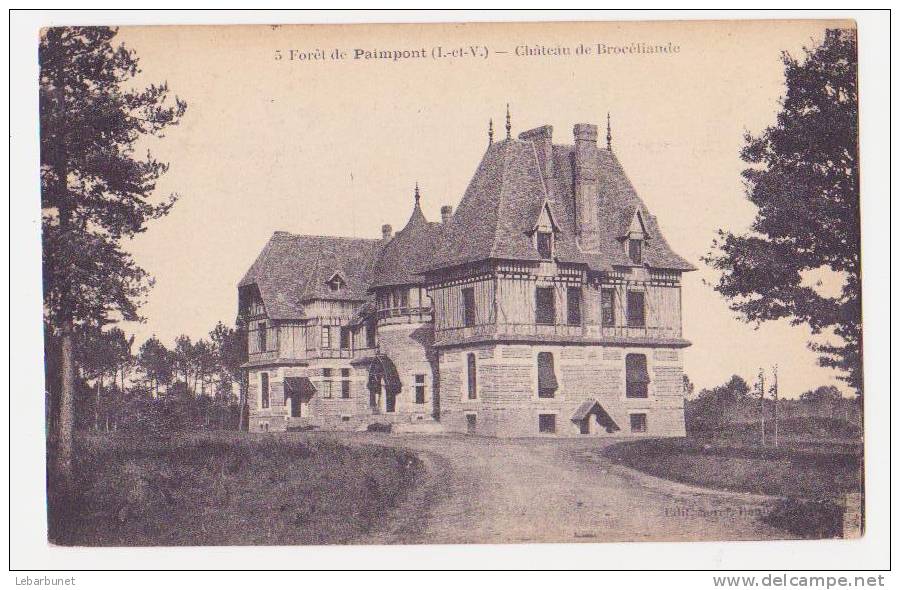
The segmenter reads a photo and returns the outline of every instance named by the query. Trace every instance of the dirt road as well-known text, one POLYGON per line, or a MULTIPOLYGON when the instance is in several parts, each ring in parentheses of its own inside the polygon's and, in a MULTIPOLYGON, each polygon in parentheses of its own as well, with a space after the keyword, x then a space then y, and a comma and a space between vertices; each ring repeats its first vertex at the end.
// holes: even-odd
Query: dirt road
POLYGON ((664 540, 741 540, 787 538, 787 533, 762 524, 758 519, 771 503, 770 499, 733 493, 702 490, 654 478, 614 464, 599 456, 597 451, 611 441, 576 439, 532 439, 504 440, 458 436, 401 436, 361 434, 353 436, 357 442, 407 447, 418 452, 428 467, 428 476, 399 509, 388 530, 363 541, 371 543, 487 543, 664 540))

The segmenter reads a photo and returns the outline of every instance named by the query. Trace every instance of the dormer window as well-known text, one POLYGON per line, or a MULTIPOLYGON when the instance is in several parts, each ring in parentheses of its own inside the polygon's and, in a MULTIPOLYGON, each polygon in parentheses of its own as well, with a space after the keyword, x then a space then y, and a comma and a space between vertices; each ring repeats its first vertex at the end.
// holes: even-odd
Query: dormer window
POLYGON ((548 260, 552 258, 553 236, 552 232, 537 231, 536 236, 537 248, 539 255, 542 259, 548 260))
POLYGON ((549 202, 545 200, 535 221, 532 229, 534 244, 542 260, 551 260, 553 256, 555 233, 560 230, 554 219, 549 202))
POLYGON ((328 287, 331 292, 338 292, 346 287, 346 282, 340 274, 341 273, 334 273, 331 277, 326 283, 328 287))
POLYGON ((632 264, 638 265, 642 264, 642 250, 643 240, 634 238, 630 238, 628 241, 628 256, 632 264))
POLYGON ((621 237, 625 242, 624 244, 629 262, 634 265, 643 265, 643 250, 644 242, 650 238, 644 220, 643 215, 639 209, 635 209, 634 213, 627 231, 621 237))

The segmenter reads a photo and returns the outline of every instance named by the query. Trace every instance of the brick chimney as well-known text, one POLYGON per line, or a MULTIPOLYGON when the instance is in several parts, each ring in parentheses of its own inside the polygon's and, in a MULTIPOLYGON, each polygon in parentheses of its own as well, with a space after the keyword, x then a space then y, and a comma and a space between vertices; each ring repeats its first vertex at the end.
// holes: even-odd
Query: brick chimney
POLYGON ((447 225, 452 215, 452 207, 448 205, 441 206, 441 215, 442 223, 447 225))
POLYGON ((593 124, 580 123, 575 125, 573 132, 575 141, 574 168, 574 197, 576 224, 576 236, 582 249, 590 251, 599 249, 600 243, 600 237, 598 213, 599 200, 597 139, 598 131, 597 126, 593 124))
POLYGON ((381 229, 382 231, 382 240, 387 243, 392 237, 392 226, 389 224, 384 224, 381 229))
POLYGON ((534 144, 541 170, 545 179, 550 177, 552 173, 552 136, 553 128, 549 125, 545 125, 540 127, 519 133, 519 139, 523 141, 528 141, 534 144))

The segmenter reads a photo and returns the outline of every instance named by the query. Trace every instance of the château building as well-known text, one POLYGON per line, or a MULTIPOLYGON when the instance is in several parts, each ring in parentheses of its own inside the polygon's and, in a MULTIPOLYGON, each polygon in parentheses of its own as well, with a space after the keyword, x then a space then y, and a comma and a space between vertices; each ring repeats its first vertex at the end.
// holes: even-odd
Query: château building
POLYGON ((409 220, 396 234, 385 224, 380 240, 300 235, 276 231, 239 284, 239 322, 247 332, 247 399, 250 431, 279 431, 310 428, 360 430, 376 423, 391 424, 395 431, 435 430, 496 436, 684 435, 682 356, 689 343, 681 333, 681 274, 695 268, 673 252, 612 151, 608 120, 605 146, 599 146, 597 125, 575 124, 573 145, 553 144, 551 126, 538 127, 511 138, 508 114, 506 140, 490 142, 455 212, 444 205, 440 222, 428 222, 421 209, 418 186, 409 220))

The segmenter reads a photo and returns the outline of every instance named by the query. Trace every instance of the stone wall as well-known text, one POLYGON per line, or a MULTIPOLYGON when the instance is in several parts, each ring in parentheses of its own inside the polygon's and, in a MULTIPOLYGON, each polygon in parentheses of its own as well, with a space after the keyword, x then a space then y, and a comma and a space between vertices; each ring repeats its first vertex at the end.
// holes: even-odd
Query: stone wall
POLYGON ((378 325, 378 341, 379 353, 386 355, 393 361, 402 384, 401 392, 396 398, 395 413, 407 421, 431 420, 440 410, 440 399, 438 385, 436 356, 431 346, 433 342, 433 331, 430 323, 416 322, 378 325), (415 379, 416 374, 425 375, 425 398, 423 404, 416 404, 415 379))
MULTIPOLYGON (((585 400, 596 399, 620 429, 611 435, 680 436, 685 435, 681 377, 682 371, 681 351, 676 349, 626 348, 580 345, 530 345, 492 345, 456 348, 442 351, 440 358, 442 405, 441 421, 449 431, 466 432, 470 429, 470 416, 475 415, 475 433, 488 436, 547 436, 539 432, 539 415, 555 415, 555 436, 582 436, 580 423, 573 422, 572 415, 585 400), (650 379, 648 398, 628 398, 625 394, 625 353, 646 354, 650 379), (555 372, 559 386, 552 399, 537 396, 537 355, 540 351, 553 354, 555 372), (467 354, 476 354, 477 400, 468 400, 467 354), (630 414, 641 413, 646 415, 647 432, 632 433, 630 414)), ((592 421, 590 436, 611 436, 592 421)))
POLYGON ((352 366, 350 359, 316 359, 294 366, 259 367, 249 370, 248 398, 251 431, 283 431, 296 428, 315 428, 329 430, 363 430, 371 423, 421 422, 432 421, 439 410, 440 399, 436 371, 436 353, 431 353, 432 332, 428 323, 401 323, 378 327, 379 351, 389 356, 396 366, 403 387, 396 399, 395 413, 386 413, 384 394, 377 412, 369 406, 368 365, 352 366), (308 377, 318 391, 302 409, 302 417, 292 417, 284 396, 284 377, 308 377), (260 408, 260 376, 263 372, 269 375, 269 408, 260 408), (415 403, 416 374, 425 376, 425 399, 423 404, 415 403), (341 369, 350 369, 350 399, 342 399, 341 380, 341 369), (331 369, 331 395, 327 395, 325 369, 331 369))

